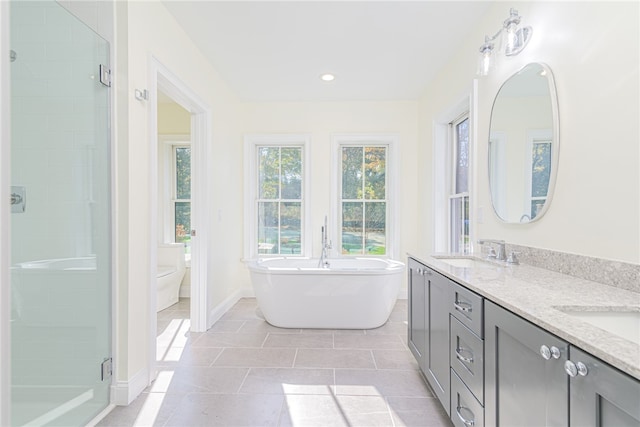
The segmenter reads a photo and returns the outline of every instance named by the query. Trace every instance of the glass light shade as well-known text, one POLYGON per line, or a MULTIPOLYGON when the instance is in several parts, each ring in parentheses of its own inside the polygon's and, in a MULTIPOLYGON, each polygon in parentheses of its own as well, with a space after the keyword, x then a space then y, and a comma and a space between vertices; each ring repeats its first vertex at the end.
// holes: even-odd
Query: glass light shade
POLYGON ((494 57, 492 59, 493 44, 485 43, 480 49, 480 53, 478 61, 478 67, 477 74, 480 76, 484 76, 488 75, 495 65, 494 57))

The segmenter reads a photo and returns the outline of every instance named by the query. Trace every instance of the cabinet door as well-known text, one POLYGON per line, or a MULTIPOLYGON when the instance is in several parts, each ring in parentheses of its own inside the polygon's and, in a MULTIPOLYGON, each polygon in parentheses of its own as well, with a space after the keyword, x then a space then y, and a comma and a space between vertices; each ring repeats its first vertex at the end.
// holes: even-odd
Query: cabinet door
POLYGON ((568 351, 567 343, 495 304, 485 301, 485 425, 509 427, 514 426, 530 427, 549 426, 568 426, 568 377, 564 372, 564 363, 567 359, 568 351), (550 358, 546 360, 542 353, 550 358))
POLYGON ((418 362, 420 367, 424 372, 425 366, 426 336, 425 310, 426 292, 424 271, 426 267, 409 257, 408 264, 408 292, 409 296, 408 307, 408 346, 411 351, 418 362))
POLYGON ((570 350, 571 361, 576 364, 582 362, 586 368, 586 375, 579 374, 570 380, 570 425, 578 427, 617 427, 640 426, 640 381, 636 380, 594 357, 572 346, 570 350))
POLYGON ((450 373, 449 350, 449 309, 448 305, 452 284, 447 278, 432 270, 427 270, 427 278, 428 282, 427 291, 427 356, 426 361, 427 365, 427 380, 446 411, 450 416, 450 373))

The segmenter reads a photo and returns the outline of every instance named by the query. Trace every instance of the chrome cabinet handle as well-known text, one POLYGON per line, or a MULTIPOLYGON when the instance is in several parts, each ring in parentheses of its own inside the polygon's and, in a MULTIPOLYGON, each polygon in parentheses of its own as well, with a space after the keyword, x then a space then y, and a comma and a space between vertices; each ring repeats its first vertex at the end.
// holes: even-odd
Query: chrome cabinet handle
POLYGON ((465 363, 473 363, 473 353, 469 350, 461 348, 460 349, 459 347, 455 349, 456 358, 461 361, 465 363), (467 357, 463 355, 463 353, 467 353, 471 355, 470 357, 467 357))
POLYGON ((550 360, 551 358, 558 359, 560 358, 561 354, 560 350, 555 346, 548 347, 547 345, 542 345, 540 348, 540 353, 542 357, 546 360, 550 360))
POLYGON ((582 362, 573 363, 573 361, 567 360, 564 365, 565 372, 572 378, 576 377, 577 375, 584 376, 588 375, 588 369, 586 365, 582 362))
POLYGON ((455 302, 454 300, 454 308, 459 311, 464 312, 471 313, 472 311, 472 304, 461 301, 456 300, 455 302))
POLYGON ((462 410, 465 410, 469 412, 473 417, 473 414, 469 409, 465 407, 457 406, 456 409, 456 413, 459 418, 463 423, 464 425, 469 426, 469 427, 474 426, 475 422, 474 420, 470 420, 465 418, 461 413, 462 410))
POLYGON ((542 357, 546 360, 550 360, 551 356, 551 351, 549 347, 545 345, 542 345, 540 348, 540 353, 542 357))

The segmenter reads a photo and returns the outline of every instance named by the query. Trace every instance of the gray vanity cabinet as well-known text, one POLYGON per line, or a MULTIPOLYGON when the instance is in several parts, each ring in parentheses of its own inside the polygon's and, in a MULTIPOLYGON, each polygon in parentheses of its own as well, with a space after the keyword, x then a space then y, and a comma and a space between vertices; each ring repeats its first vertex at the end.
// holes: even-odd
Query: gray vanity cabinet
POLYGON ((569 421, 568 406, 569 381, 563 367, 568 356, 568 344, 551 334, 493 303, 486 299, 485 308, 485 425, 509 427, 514 426, 530 427, 549 426, 567 426, 569 421))
POLYGON ((427 294, 427 348, 428 356, 426 360, 426 373, 427 379, 437 397, 450 416, 450 389, 449 330, 449 303, 453 282, 444 276, 427 268, 427 294))
POLYGON ((426 289, 427 283, 424 272, 426 268, 424 265, 409 257, 408 262, 408 292, 409 296, 408 307, 408 347, 416 359, 422 371, 425 372, 426 340, 426 318, 425 314, 426 306, 426 289))
POLYGON ((450 382, 449 349, 449 302, 451 284, 450 280, 413 259, 409 257, 408 264, 409 318, 408 337, 408 346, 416 359, 428 383, 449 415, 450 412, 450 395, 449 386, 450 382))
POLYGON ((621 372, 583 351, 572 346, 570 350, 570 360, 568 370, 572 376, 570 380, 570 425, 577 427, 640 427, 640 382, 621 372))

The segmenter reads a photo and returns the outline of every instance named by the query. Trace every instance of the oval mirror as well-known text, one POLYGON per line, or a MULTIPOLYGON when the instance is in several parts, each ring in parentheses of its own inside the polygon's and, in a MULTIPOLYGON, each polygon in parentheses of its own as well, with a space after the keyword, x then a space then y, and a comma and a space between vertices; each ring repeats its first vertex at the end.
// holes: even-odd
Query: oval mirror
POLYGON ((558 162, 559 143, 557 99, 555 85, 551 71, 545 64, 531 63, 509 78, 501 87, 497 94, 493 104, 490 122, 489 153, 489 181, 493 207, 499 218, 508 223, 526 223, 540 219, 550 205, 558 162))

